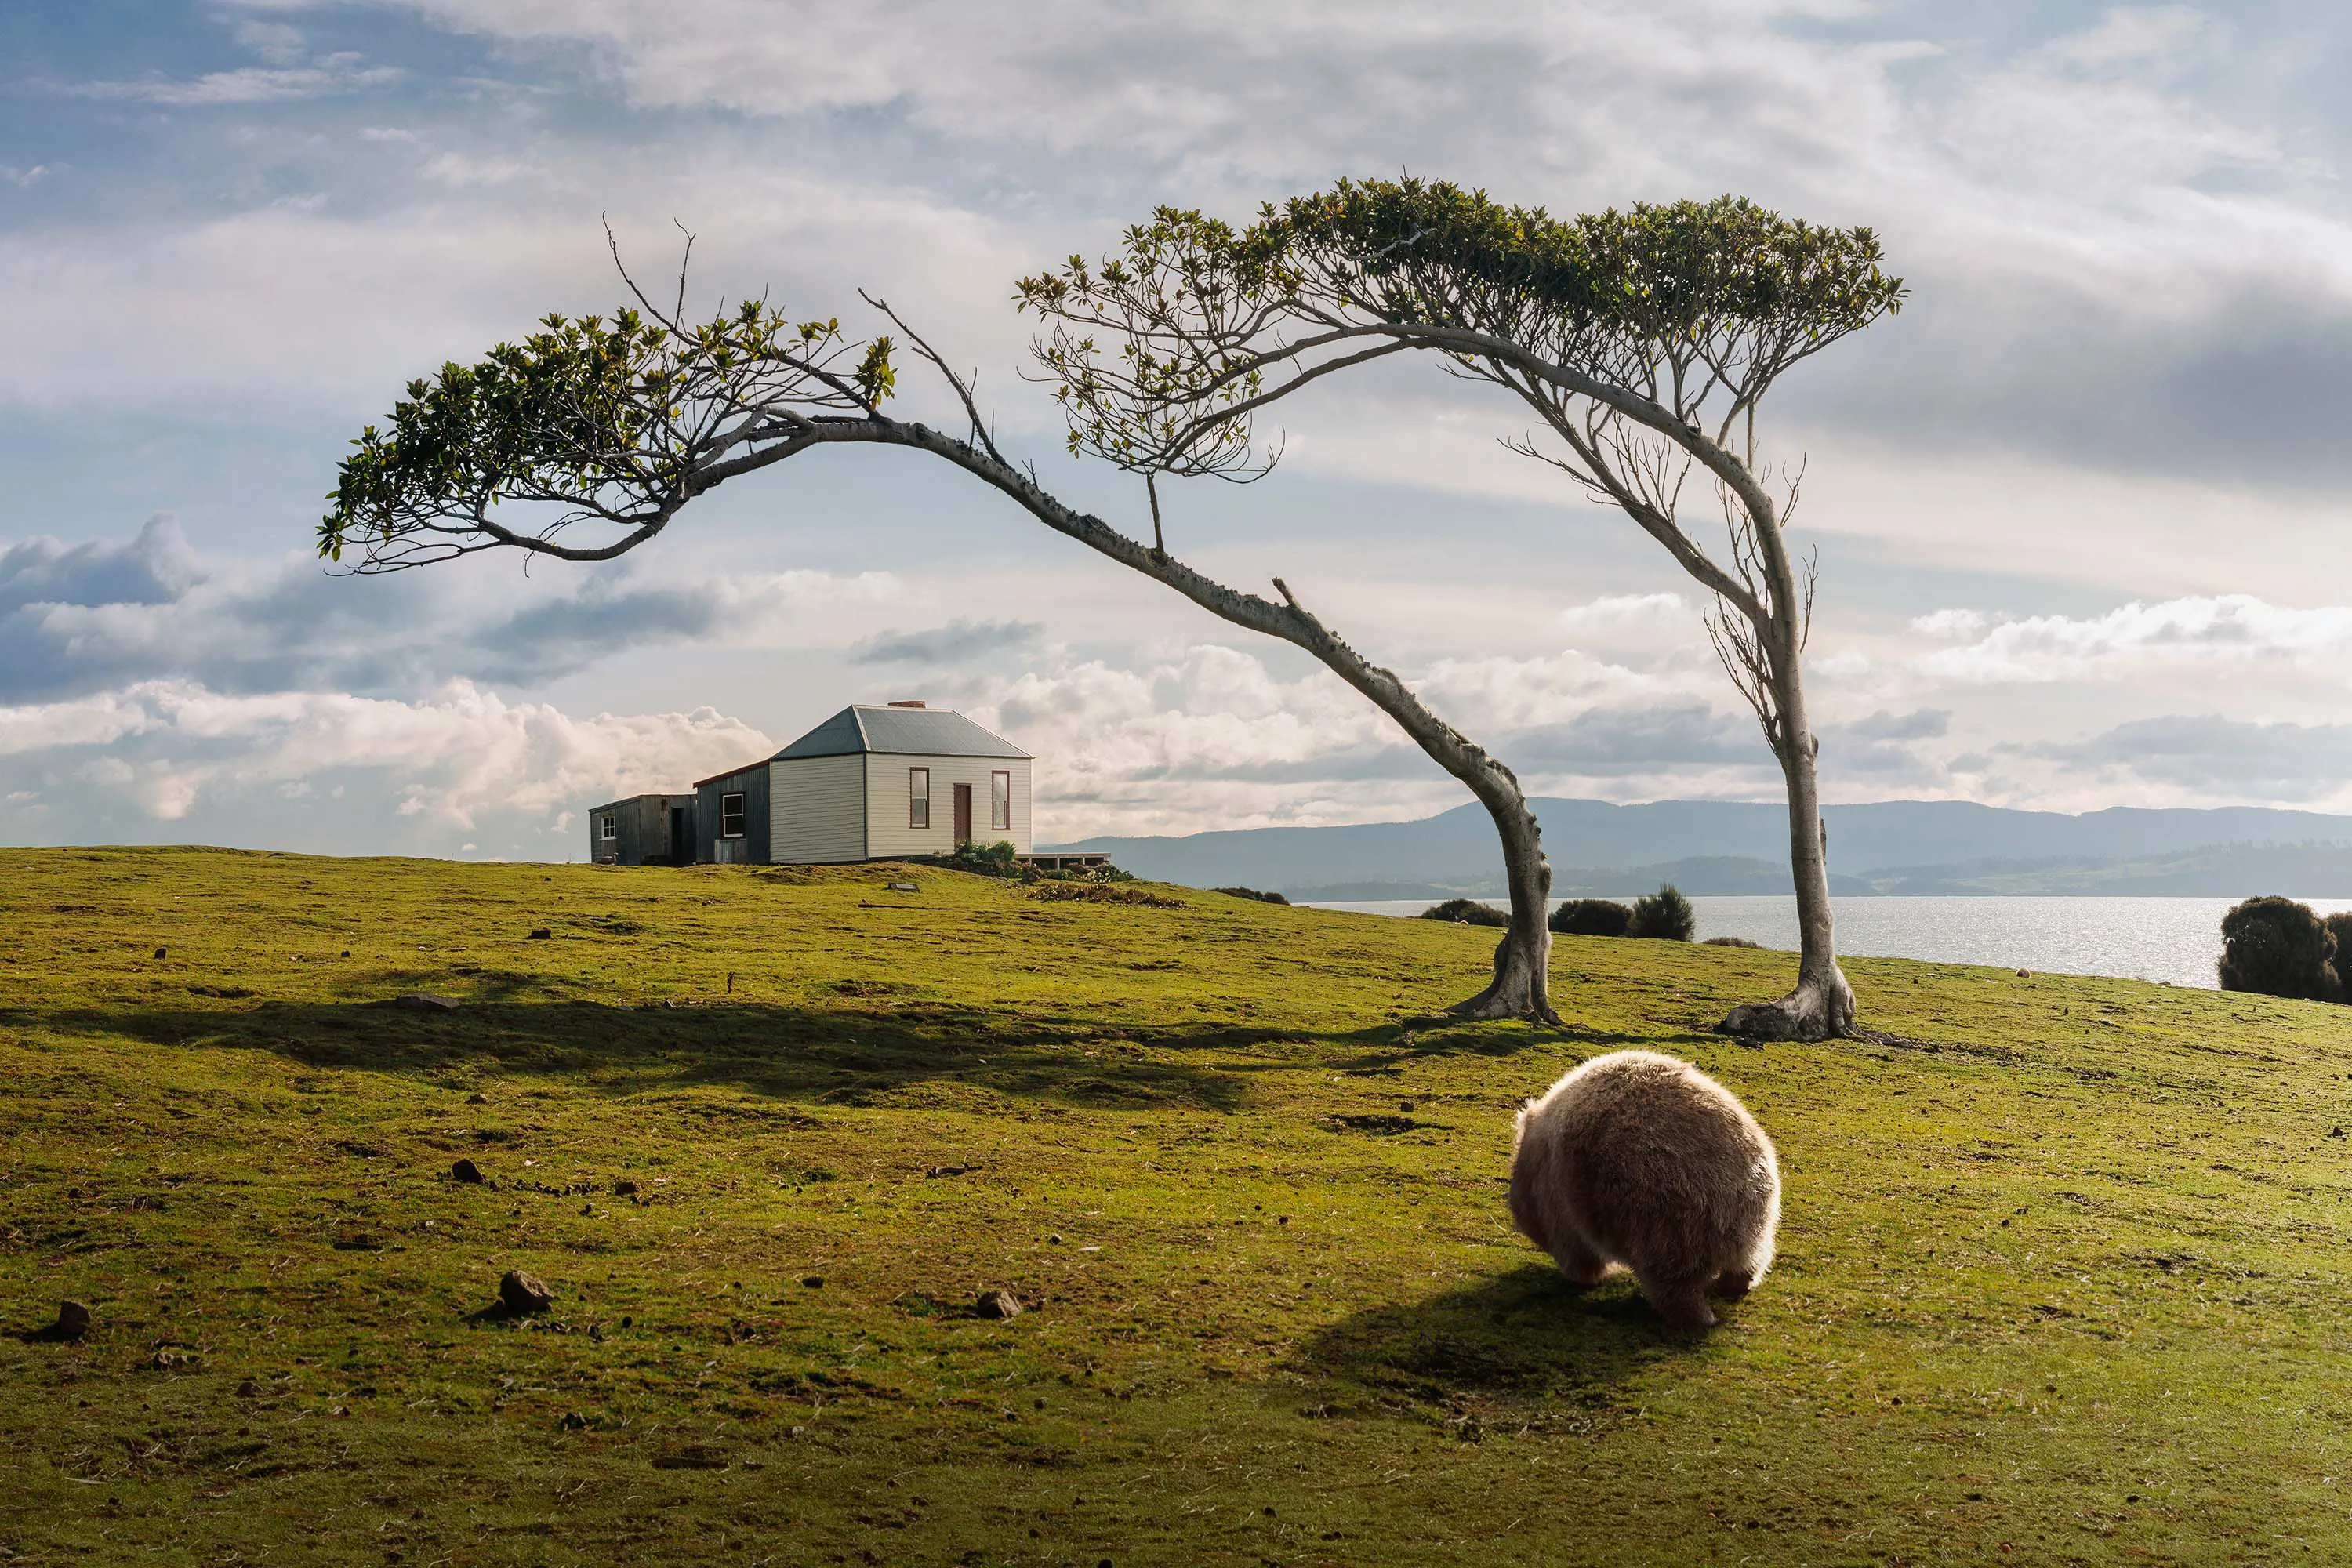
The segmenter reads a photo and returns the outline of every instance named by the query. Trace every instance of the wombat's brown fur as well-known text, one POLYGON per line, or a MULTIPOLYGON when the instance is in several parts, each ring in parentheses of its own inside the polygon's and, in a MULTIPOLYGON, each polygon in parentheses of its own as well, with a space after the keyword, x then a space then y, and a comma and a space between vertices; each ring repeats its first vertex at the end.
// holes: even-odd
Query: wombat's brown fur
POLYGON ((1509 1191, 1509 1207, 1517 1227, 1552 1257, 1579 1287, 1596 1284, 1614 1263, 1630 1267, 1644 1299, 1676 1330, 1693 1332, 1716 1324, 1707 1295, 1738 1300, 1762 1278, 1771 1260, 1780 1203, 1774 1146, 1733 1094, 1691 1065, 1657 1053, 1626 1050, 1579 1065, 1518 1114, 1509 1191))

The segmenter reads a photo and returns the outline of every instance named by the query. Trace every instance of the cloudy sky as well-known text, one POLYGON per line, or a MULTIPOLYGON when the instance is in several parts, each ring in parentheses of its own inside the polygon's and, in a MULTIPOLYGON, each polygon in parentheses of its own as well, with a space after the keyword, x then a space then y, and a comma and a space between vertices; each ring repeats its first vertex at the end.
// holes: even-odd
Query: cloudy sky
MULTIPOLYGON (((1007 303, 1010 281, 1171 202, 1233 216, 1345 174, 1425 174, 1559 210, 1736 191, 1817 221, 1875 226, 1913 302, 1791 376, 1767 411, 1766 440, 1807 474, 1798 522, 1822 571, 1810 672, 1832 799, 1955 797, 2077 811, 2113 804, 2278 804, 2352 812, 2352 510, 2339 468, 2352 403, 2352 205, 2346 193, 2352 26, 2336 6, 1638 3, 872 3, 638 0, 28 0, 0 14, 0 842, 172 841, 573 858, 585 806, 755 758, 849 701, 919 697, 967 710, 1039 754, 1039 837, 1422 816, 1466 797, 1318 668, 1087 555, 922 458, 824 453, 717 491, 638 554, 598 568, 488 557, 388 580, 327 576, 306 548, 342 445, 420 373, 617 294, 599 219, 649 272, 674 268, 680 225, 698 235, 691 289, 704 308, 751 292, 860 328, 859 286, 887 296, 980 378, 1003 435, 1064 496, 1141 528, 1139 488, 1063 455, 1050 405, 1020 376, 1030 327, 1007 303)), ((1769 759, 1706 647, 1692 591, 1654 545, 1500 446, 1525 419, 1424 366, 1335 386, 1286 408, 1284 465, 1251 489, 1196 481, 1169 497, 1171 546, 1240 586, 1281 574, 1310 605, 1549 795, 1769 799, 1769 759)), ((945 417, 933 389, 909 378, 907 411, 945 417)))

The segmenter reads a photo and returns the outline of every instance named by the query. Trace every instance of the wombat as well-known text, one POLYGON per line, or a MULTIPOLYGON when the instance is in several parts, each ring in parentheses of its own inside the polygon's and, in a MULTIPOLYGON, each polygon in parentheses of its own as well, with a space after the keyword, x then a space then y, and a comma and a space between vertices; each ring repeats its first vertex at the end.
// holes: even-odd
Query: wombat
POLYGON ((1690 1064, 1654 1052, 1627 1051, 1601 1056, 1576 1068, 1518 1113, 1509 1190, 1509 1208, 1517 1227, 1552 1257, 1579 1288, 1596 1284, 1614 1263, 1630 1266, 1642 1294, 1673 1328, 1688 1333, 1717 1323, 1707 1295, 1737 1300, 1762 1278, 1771 1260, 1780 1207, 1780 1181, 1773 1144, 1735 1096, 1690 1064))

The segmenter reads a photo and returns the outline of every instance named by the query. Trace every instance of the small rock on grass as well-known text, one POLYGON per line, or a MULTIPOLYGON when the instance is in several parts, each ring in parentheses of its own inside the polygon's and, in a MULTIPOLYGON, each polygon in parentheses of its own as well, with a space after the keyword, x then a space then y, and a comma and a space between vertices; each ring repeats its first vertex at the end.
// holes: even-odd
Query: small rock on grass
POLYGON ((551 940, 551 928, 541 927, 531 930, 527 940, 540 941, 551 940))
POLYGON ((499 1289, 501 1307, 510 1315, 525 1315, 543 1311, 551 1307, 554 1298, 548 1287, 534 1276, 520 1270, 509 1270, 501 1279, 499 1289))
POLYGON ((457 1010, 460 1005, 456 999, 427 993, 408 993, 398 995, 391 1005, 396 1009, 416 1012, 444 1012, 457 1010))
POLYGON ((977 1316, 989 1319, 1006 1320, 1017 1316, 1026 1310, 1022 1302, 1009 1290, 992 1289, 982 1293, 975 1303, 973 1310, 977 1316))
POLYGON ((614 1182, 612 1190, 615 1196, 634 1196, 638 1191, 637 1184, 633 1181, 624 1179, 614 1182))
POLYGON ((77 1341, 86 1336, 93 1326, 93 1315, 90 1308, 81 1300, 68 1299, 61 1301, 55 1322, 45 1331, 47 1337, 58 1341, 77 1341))
POLYGON ((454 1182, 466 1184, 478 1184, 483 1183, 485 1179, 483 1173, 470 1159, 461 1157, 453 1163, 450 1173, 454 1182))

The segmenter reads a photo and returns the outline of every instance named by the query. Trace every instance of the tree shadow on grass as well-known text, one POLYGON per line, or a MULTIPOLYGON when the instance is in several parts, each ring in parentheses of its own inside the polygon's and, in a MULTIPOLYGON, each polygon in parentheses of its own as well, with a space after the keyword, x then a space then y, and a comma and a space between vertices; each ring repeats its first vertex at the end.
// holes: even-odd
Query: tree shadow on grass
POLYGON ((1439 1025, 1417 1025, 1403 1030, 1388 1029, 1357 1036, 1372 1048, 1356 1059, 1334 1064, 1341 1070, 1374 1073, 1397 1070, 1423 1059, 1477 1057, 1506 1060, 1532 1051, 1553 1049, 1564 1044, 1617 1048, 1654 1045, 1662 1037, 1656 1034, 1622 1034, 1574 1026, 1562 1028, 1530 1024, 1450 1020, 1439 1025))
POLYGON ((1239 1109, 1246 1083, 1217 1057, 1276 1039, 1297 1039, 1297 1031, 1208 1026, 1167 1028, 1125 1040, 1083 1037, 1034 1020, 943 1004, 871 1004, 836 1008, 756 1004, 643 1008, 585 1004, 468 1001, 452 1011, 418 1013, 379 1005, 268 1004, 248 1008, 73 1011, 39 1017, 41 1026, 65 1033, 125 1036, 162 1047, 266 1050, 308 1067, 431 1075, 456 1071, 573 1077, 613 1094, 698 1085, 727 1085, 809 1104, 893 1103, 929 1085, 968 1085, 1012 1096, 1102 1109, 1239 1109))
POLYGON ((1542 1402, 1607 1406, 1615 1388, 1645 1368, 1689 1362, 1693 1345, 1674 1336, 1621 1273, 1589 1291, 1578 1292, 1554 1268, 1528 1263, 1472 1286, 1414 1301, 1370 1308, 1327 1328, 1302 1346, 1299 1370, 1329 1380, 1343 1405, 1350 1388, 1371 1395, 1376 1403, 1403 1400, 1462 1414, 1501 1404, 1523 1406, 1542 1402))

